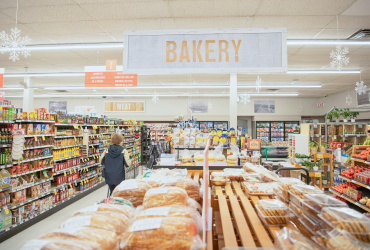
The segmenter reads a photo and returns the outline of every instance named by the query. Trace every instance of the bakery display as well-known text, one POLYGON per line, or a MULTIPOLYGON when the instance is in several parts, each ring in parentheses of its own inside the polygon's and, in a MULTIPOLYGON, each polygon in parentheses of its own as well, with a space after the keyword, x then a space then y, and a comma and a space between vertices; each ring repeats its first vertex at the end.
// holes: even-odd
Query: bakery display
POLYGON ((245 171, 242 169, 226 168, 225 167, 224 172, 229 180, 233 180, 240 181, 244 179, 245 171))
POLYGON ((370 245, 360 241, 347 232, 342 230, 335 229, 327 233, 327 237, 326 244, 327 249, 332 250, 358 250, 369 249, 370 245))
POLYGON ((195 159, 194 157, 195 161, 196 162, 204 162, 204 156, 200 154, 195 155, 195 159))
POLYGON ((98 244, 102 250, 119 250, 119 237, 115 232, 102 229, 95 228, 89 227, 78 227, 76 228, 70 228, 58 229, 50 233, 47 233, 40 237, 40 239, 49 239, 62 238, 68 241, 72 241, 76 239, 79 240, 84 240, 93 242, 98 244))
POLYGON ((143 203, 143 206, 145 209, 153 207, 169 206, 174 205, 185 205, 187 204, 188 196, 185 190, 181 188, 177 187, 161 187, 159 188, 155 188, 151 189, 147 192, 146 192, 143 203))
POLYGON ((153 218, 139 219, 134 221, 123 235, 120 245, 121 249, 170 249, 197 249, 201 241, 198 233, 197 226, 192 219, 181 217, 161 217, 157 218, 153 218))
POLYGON ((266 200, 261 200, 259 201, 259 205, 256 205, 256 208, 260 217, 266 224, 273 225, 284 225, 288 223, 288 221, 292 216, 288 208, 284 203, 279 200, 275 199, 268 199, 266 200))
POLYGON ((326 207, 347 207, 349 206, 345 203, 333 197, 323 194, 306 194, 303 196, 302 203, 302 207, 303 211, 317 217, 318 214, 320 214, 321 210, 326 207))
POLYGON ((126 180, 122 182, 116 187, 112 193, 113 198, 114 197, 120 197, 130 201, 135 207, 141 205, 143 201, 145 194, 151 187, 147 182, 140 180, 132 179, 130 180, 126 180))
POLYGON ((323 191, 317 187, 316 186, 312 186, 303 184, 299 184, 291 186, 290 190, 290 194, 293 194, 297 197, 301 199, 303 198, 303 195, 308 194, 323 194, 323 191))
POLYGON ((297 250, 301 249, 308 250, 317 250, 321 249, 318 245, 298 232, 285 227, 278 231, 276 233, 275 249, 286 250, 297 250))

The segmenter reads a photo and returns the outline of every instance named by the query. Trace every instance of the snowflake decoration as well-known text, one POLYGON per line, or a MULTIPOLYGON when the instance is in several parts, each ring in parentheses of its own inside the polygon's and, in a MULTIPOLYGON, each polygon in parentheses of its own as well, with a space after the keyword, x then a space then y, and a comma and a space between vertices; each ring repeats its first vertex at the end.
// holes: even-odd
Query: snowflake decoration
POLYGON ((336 68, 339 70, 340 70, 344 67, 343 66, 348 64, 349 62, 349 57, 345 56, 349 53, 349 51, 348 47, 345 47, 342 49, 341 45, 337 45, 335 51, 331 51, 330 56, 331 60, 332 58, 331 64, 330 62, 332 68, 336 68))
POLYGON ((159 101, 159 96, 158 98, 157 94, 155 94, 152 99, 153 102, 156 103, 159 101))
POLYGON ((346 97, 346 103, 349 107, 352 103, 352 97, 348 94, 346 97))
POLYGON ((363 84, 365 83, 362 81, 359 82, 356 82, 356 86, 358 87, 355 87, 355 89, 358 94, 359 95, 366 94, 367 88, 367 86, 363 84))
POLYGON ((238 104, 239 102, 245 105, 248 103, 250 103, 250 95, 246 94, 240 94, 242 95, 238 95, 237 100, 238 104))
POLYGON ((14 62, 18 60, 19 60, 19 56, 20 54, 26 57, 30 56, 30 52, 25 46, 31 43, 31 39, 27 36, 22 37, 20 36, 21 30, 20 30, 16 27, 11 29, 11 31, 10 35, 6 34, 5 31, 0 32, 0 40, 2 40, 2 44, 0 46, 4 49, 0 52, 4 53, 4 51, 9 52, 10 54, 8 58, 14 62))
POLYGON ((260 77, 258 76, 257 80, 256 81, 256 91, 259 92, 261 88, 262 81, 260 77))

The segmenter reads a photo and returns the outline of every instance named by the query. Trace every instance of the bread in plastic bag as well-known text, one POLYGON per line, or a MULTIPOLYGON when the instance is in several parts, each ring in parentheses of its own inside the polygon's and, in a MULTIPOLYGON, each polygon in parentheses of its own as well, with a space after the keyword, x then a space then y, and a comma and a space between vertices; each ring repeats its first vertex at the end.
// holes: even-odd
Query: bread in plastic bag
POLYGON ((295 249, 306 250, 317 250, 321 249, 319 246, 309 239, 305 237, 297 231, 289 229, 285 227, 278 231, 276 233, 275 248, 281 250, 291 250, 295 249))
POLYGON ((40 237, 40 239, 49 239, 62 237, 68 240, 78 239, 82 240, 86 240, 94 242, 98 244, 102 250, 119 250, 119 239, 117 235, 114 231, 110 231, 102 229, 95 228, 89 227, 77 227, 74 228, 57 229, 51 233, 47 233, 40 237))
POLYGON ((370 249, 370 244, 360 241, 347 232, 342 230, 335 229, 327 233, 327 238, 326 247, 330 250, 355 250, 370 249))
POLYGON ((239 153, 239 149, 235 144, 231 144, 230 147, 230 155, 227 156, 227 165, 230 166, 237 166, 238 164, 238 158, 240 154, 239 153))
POLYGON ((25 245, 20 248, 20 250, 74 250, 95 250, 100 249, 99 245, 93 241, 76 239, 72 239, 64 237, 57 237, 59 238, 41 239, 36 239, 28 241, 25 245))
POLYGON ((187 193, 189 198, 192 198, 197 201, 199 200, 199 185, 195 180, 189 179, 177 179, 176 181, 171 183, 171 182, 164 183, 162 186, 175 186, 184 189, 187 193))
POLYGON ((145 209, 141 206, 138 207, 135 213, 135 220, 140 219, 150 218, 163 217, 183 217, 193 219, 197 225, 198 231, 202 231, 202 222, 200 213, 195 209, 193 207, 185 206, 181 206, 176 205, 176 206, 155 207, 153 208, 145 209))
POLYGON ((140 181, 144 181, 149 184, 152 188, 155 188, 160 186, 160 180, 159 182, 158 178, 154 178, 148 177, 150 178, 144 178, 140 179, 140 181))
POLYGON ((182 160, 182 162, 183 164, 188 163, 192 163, 192 158, 189 150, 184 150, 181 158, 182 160))
POLYGON ((86 207, 77 211, 73 214, 77 215, 76 214, 91 212, 99 212, 106 211, 120 213, 124 215, 128 218, 131 218, 134 214, 135 210, 134 208, 129 206, 125 206, 109 204, 98 204, 92 206, 86 207))
POLYGON ((123 235, 120 245, 121 249, 149 249, 153 250, 172 249, 180 250, 199 249, 202 247, 201 240, 198 234, 197 227, 193 219, 178 217, 160 217, 158 218, 149 218, 134 221, 123 235))
POLYGON ((122 182, 116 187, 112 193, 113 198, 114 197, 120 197, 130 201, 136 207, 142 204, 145 194, 151 187, 147 182, 137 179, 129 179, 131 180, 126 180, 122 182))
POLYGON ((188 206, 200 212, 202 211, 202 207, 201 206, 198 202, 191 198, 188 198, 187 202, 187 206, 188 206))
POLYGON ((67 228, 83 227, 84 226, 90 227, 99 228, 112 231, 120 234, 125 231, 129 223, 129 219, 125 216, 121 214, 112 212, 89 212, 75 215, 64 222, 61 226, 62 229, 67 228))
POLYGON ((129 206, 133 207, 133 204, 129 201, 123 198, 119 197, 112 197, 111 195, 111 197, 104 199, 96 203, 99 204, 111 204, 116 205, 129 206))
POLYGON ((145 209, 153 207, 169 206, 174 205, 186 205, 187 203, 188 196, 185 190, 181 188, 175 187, 161 187, 159 188, 153 188, 147 191, 144 198, 143 205, 145 209))

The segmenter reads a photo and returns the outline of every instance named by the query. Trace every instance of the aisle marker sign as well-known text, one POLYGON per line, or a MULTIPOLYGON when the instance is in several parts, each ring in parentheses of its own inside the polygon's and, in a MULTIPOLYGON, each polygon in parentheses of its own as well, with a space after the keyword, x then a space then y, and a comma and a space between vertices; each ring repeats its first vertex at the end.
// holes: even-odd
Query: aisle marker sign
POLYGON ((128 73, 160 75, 160 74, 183 73, 232 73, 283 72, 287 71, 287 41, 285 28, 276 28, 272 29, 231 29, 197 30, 168 30, 146 31, 124 31, 123 72, 128 73))
POLYGON ((4 68, 0 68, 0 88, 3 88, 3 84, 4 72, 4 68))
POLYGON ((116 66, 117 70, 113 71, 107 71, 105 66, 85 66, 85 87, 137 87, 137 74, 126 74, 122 72, 122 66, 116 66))

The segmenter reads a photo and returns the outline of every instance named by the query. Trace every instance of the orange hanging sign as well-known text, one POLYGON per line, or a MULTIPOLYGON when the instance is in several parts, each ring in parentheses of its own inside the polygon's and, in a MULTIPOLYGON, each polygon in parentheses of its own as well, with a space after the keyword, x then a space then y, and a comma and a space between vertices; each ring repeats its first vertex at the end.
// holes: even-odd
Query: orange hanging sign
POLYGON ((0 68, 0 88, 3 88, 3 80, 4 72, 4 68, 0 68))
POLYGON ((120 70, 121 67, 117 66, 117 71, 106 71, 104 67, 85 67, 85 87, 137 87, 137 74, 125 74, 120 70))

